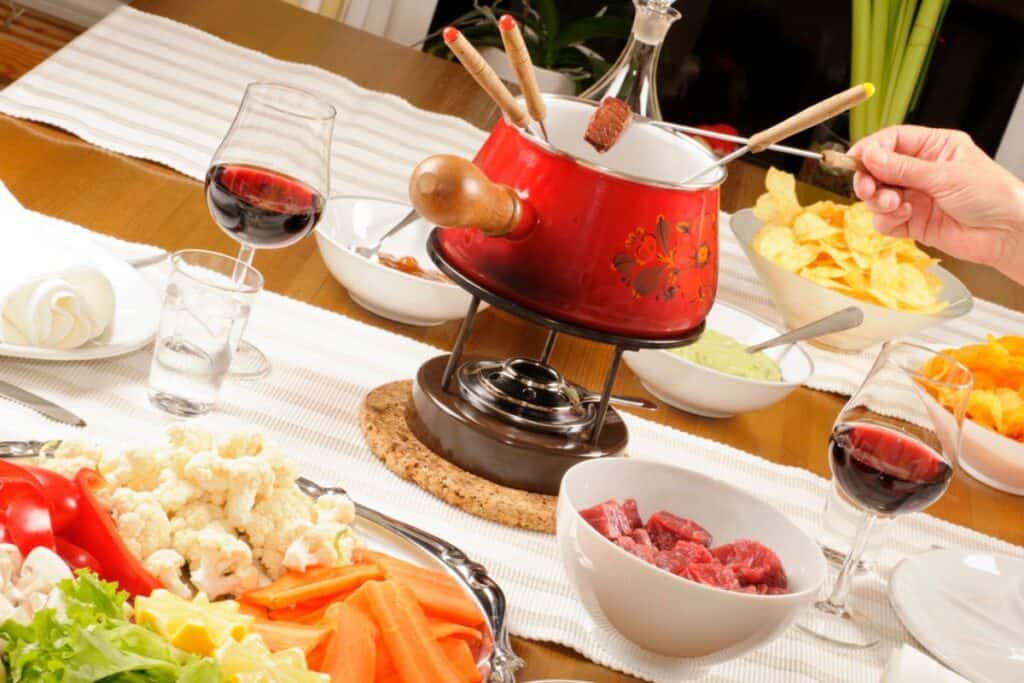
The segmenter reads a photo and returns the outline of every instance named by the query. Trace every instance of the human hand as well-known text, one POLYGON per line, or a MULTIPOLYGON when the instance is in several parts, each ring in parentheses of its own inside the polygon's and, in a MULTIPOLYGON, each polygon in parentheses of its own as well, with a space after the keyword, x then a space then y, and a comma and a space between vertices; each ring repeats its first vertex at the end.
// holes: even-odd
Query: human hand
POLYGON ((905 125, 886 128, 857 142, 849 152, 861 160, 867 171, 855 173, 854 190, 875 215, 874 224, 880 232, 899 237, 909 237, 959 258, 995 267, 1019 283, 1024 282, 1024 200, 1024 184, 989 157, 964 132, 905 125))

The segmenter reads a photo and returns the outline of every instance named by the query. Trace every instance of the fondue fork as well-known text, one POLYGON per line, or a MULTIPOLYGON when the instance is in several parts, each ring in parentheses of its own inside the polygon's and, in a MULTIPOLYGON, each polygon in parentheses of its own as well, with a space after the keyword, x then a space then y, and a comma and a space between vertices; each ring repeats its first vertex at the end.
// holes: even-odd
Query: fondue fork
POLYGON ((537 82, 535 70, 526 44, 518 24, 512 15, 506 14, 500 18, 499 26, 502 39, 509 62, 515 72, 526 103, 529 114, 539 125, 541 133, 546 142, 549 138, 544 122, 547 113, 546 104, 537 82))
MULTIPOLYGON (((863 171, 864 168, 860 160, 847 154, 832 150, 827 150, 821 153, 801 148, 778 144, 770 144, 765 149, 796 156, 822 161, 826 166, 854 171, 863 171)), ((637 117, 636 118, 651 126, 672 132, 681 132, 693 137, 701 137, 737 143, 743 145, 749 144, 751 138, 708 130, 692 126, 637 117)))
POLYGON ((527 129, 531 120, 528 112, 523 106, 511 93, 494 70, 460 31, 451 26, 442 31, 444 41, 481 88, 491 97, 506 117, 515 125, 523 129, 527 129))
MULTIPOLYGON (((721 167, 750 152, 756 153, 764 150, 770 145, 823 122, 864 102, 874 94, 875 88, 871 83, 865 83, 846 90, 811 106, 773 126, 751 136, 746 144, 713 164, 684 179, 683 184, 690 182, 702 176, 715 168, 721 167)), ((839 153, 827 155, 834 160, 839 153)), ((851 159, 848 168, 856 163, 851 159)))

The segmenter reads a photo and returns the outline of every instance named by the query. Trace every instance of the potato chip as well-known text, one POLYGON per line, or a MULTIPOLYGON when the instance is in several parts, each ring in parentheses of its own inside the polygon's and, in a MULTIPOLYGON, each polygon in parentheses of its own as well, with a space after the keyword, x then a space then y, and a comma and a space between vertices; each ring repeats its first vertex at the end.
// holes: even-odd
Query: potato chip
MULTIPOLYGON (((943 352, 968 368, 974 374, 974 386, 969 398, 967 416, 979 425, 1020 442, 1024 443, 1024 337, 1012 336, 997 337, 989 334, 984 344, 973 344, 943 352)), ((943 380, 943 364, 934 360, 921 368, 922 373, 936 380, 943 380)), ((949 409, 950 403, 940 392, 938 399, 949 409)))
POLYGON ((920 249, 913 240, 888 237, 874 230, 872 213, 865 204, 840 205, 830 201, 820 201, 803 208, 796 197, 794 176, 771 168, 765 178, 766 193, 757 199, 753 212, 764 224, 755 237, 752 245, 754 250, 770 261, 815 283, 856 299, 896 310, 927 314, 937 314, 949 305, 939 298, 943 287, 941 279, 927 269, 939 262, 920 249))

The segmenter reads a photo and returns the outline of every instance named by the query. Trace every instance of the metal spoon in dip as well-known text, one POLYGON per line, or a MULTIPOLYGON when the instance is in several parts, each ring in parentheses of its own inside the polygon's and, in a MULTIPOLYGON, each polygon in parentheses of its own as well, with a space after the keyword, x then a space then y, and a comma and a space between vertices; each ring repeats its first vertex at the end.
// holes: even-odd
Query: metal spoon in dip
POLYGON ((419 215, 415 209, 413 209, 395 225, 386 232, 370 246, 358 246, 354 247, 354 251, 359 255, 371 261, 375 257, 376 257, 382 246, 385 241, 399 232, 418 219, 419 215))
POLYGON ((848 307, 830 315, 763 342, 747 347, 746 352, 755 353, 771 347, 789 344, 854 328, 860 325, 864 318, 862 310, 857 307, 848 307))

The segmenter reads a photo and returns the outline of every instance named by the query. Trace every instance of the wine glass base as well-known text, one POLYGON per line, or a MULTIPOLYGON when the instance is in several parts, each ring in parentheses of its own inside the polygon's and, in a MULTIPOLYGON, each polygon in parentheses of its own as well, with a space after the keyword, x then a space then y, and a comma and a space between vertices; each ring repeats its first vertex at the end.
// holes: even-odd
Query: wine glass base
MULTIPOLYGON (((841 567, 845 562, 847 558, 847 552, 833 547, 823 542, 819 541, 822 552, 827 561, 832 565, 837 568, 841 567)), ((872 560, 862 557, 856 564, 853 569, 856 575, 875 573, 877 567, 876 563, 872 560)))
POLYGON ((253 381, 265 378, 269 375, 272 369, 272 365, 262 351, 248 342, 243 340, 239 344, 233 356, 228 375, 233 379, 245 381, 253 381))
POLYGON ((851 649, 867 649, 877 646, 880 641, 879 631, 865 615, 843 608, 837 608, 826 600, 816 602, 814 608, 808 611, 797 625, 803 631, 833 645, 851 649))

